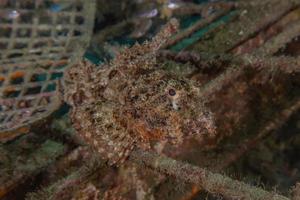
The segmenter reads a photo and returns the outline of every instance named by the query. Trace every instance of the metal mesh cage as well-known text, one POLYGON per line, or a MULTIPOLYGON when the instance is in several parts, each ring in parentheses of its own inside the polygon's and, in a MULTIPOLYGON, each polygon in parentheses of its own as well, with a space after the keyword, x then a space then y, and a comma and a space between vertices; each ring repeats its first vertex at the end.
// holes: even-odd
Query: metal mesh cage
POLYGON ((29 124, 45 117, 58 108, 61 102, 58 92, 58 80, 63 77, 63 72, 74 55, 78 58, 83 54, 84 46, 88 44, 93 26, 93 21, 95 10, 95 0, 1 0, 0 3, 0 107, 0 132, 12 130, 29 124))

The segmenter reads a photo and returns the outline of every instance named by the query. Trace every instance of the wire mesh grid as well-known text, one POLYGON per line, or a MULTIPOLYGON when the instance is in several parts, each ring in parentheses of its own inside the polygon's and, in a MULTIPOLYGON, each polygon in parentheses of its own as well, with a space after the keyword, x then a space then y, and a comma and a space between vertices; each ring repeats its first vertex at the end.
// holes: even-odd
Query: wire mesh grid
POLYGON ((49 1, 45 0, 0 0, 0 108, 0 132, 5 131, 13 130, 29 124, 47 116, 57 109, 61 103, 61 99, 58 93, 58 87, 59 79, 63 77, 63 70, 70 64, 71 56, 79 58, 83 54, 84 46, 88 44, 93 26, 93 21, 95 10, 95 0, 53 0, 49 1))

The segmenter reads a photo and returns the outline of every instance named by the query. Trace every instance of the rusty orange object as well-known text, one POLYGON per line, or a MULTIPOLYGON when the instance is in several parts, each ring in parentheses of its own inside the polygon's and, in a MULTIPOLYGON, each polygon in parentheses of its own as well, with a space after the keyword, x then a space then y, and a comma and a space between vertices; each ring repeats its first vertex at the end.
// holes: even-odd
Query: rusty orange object
POLYGON ((16 90, 16 88, 12 86, 5 88, 4 93, 6 93, 15 92, 16 90))
POLYGON ((181 200, 193 200, 196 196, 197 195, 198 195, 201 190, 198 186, 194 185, 191 187, 191 191, 181 200))
POLYGON ((14 71, 16 72, 12 73, 11 77, 12 79, 16 79, 19 78, 24 77, 25 73, 22 71, 14 71))
POLYGON ((15 130, 9 131, 7 131, 1 132, 0 137, 0 142, 5 142, 10 140, 16 137, 21 135, 26 134, 29 132, 29 127, 25 126, 23 127, 21 127, 15 130))

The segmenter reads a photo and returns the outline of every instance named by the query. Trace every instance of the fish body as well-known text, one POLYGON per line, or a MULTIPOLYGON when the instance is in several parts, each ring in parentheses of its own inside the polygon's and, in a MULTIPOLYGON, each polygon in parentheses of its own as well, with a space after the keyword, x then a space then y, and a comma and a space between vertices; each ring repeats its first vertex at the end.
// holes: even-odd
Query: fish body
POLYGON ((113 61, 98 68, 86 62, 79 63, 77 66, 71 68, 67 74, 69 84, 65 98, 68 103, 73 107, 71 116, 74 126, 82 137, 86 141, 104 158, 108 159, 111 164, 117 164, 125 160, 132 150, 136 147, 144 149, 154 149, 161 144, 180 145, 185 139, 192 138, 197 138, 200 140, 215 133, 215 129, 213 121, 213 117, 208 110, 206 110, 199 100, 200 90, 194 86, 192 81, 163 69, 156 60, 158 50, 177 29, 178 25, 178 21, 172 20, 152 40, 141 45, 137 44, 130 48, 125 49, 115 57, 113 61))

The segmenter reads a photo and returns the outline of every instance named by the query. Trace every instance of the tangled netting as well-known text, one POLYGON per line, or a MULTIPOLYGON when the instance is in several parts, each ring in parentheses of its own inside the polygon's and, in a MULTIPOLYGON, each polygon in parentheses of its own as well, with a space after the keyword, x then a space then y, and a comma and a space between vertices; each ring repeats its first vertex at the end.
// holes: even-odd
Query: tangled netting
POLYGON ((0 111, 0 132, 16 129, 32 123, 47 116, 59 107, 61 103, 61 99, 57 92, 59 87, 59 80, 63 75, 64 70, 72 60, 71 57, 79 58, 83 53, 84 46, 88 44, 93 26, 93 22, 95 10, 95 0, 56 1, 32 0, 17 1, 11 0, 4 0, 0 2, 0 111))

